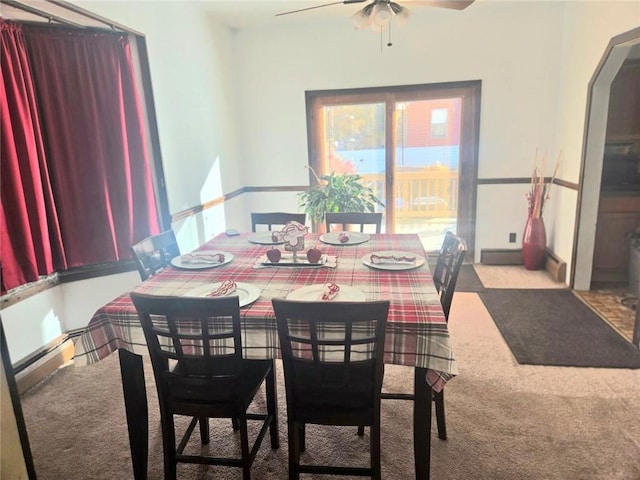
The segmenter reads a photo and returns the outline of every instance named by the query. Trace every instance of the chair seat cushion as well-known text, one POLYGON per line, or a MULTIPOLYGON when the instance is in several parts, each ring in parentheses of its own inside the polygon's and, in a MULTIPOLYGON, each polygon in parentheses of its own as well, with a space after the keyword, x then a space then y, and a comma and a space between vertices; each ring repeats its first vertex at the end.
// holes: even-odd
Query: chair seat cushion
POLYGON ((197 367, 191 366, 188 377, 181 376, 181 371, 185 368, 184 364, 176 366, 173 372, 167 373, 165 378, 169 385, 172 394, 170 399, 173 404, 212 405, 220 406, 226 404, 249 404, 271 368, 271 362, 243 360, 237 364, 237 368, 231 369, 226 372, 220 371, 212 372, 202 371, 198 372, 197 367))

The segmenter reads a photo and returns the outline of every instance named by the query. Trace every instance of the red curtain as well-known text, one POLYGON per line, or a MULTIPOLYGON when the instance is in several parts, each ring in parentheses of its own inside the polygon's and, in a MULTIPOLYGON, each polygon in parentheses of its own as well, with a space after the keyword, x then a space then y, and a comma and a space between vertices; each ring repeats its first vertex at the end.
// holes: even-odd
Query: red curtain
POLYGON ((129 259, 131 245, 145 236, 160 232, 139 99, 137 92, 128 39, 124 34, 77 31, 24 25, 23 29, 28 47, 44 131, 44 137, 67 262, 70 267, 129 259))
POLYGON ((0 175, 0 262, 2 269, 2 292, 22 284, 38 280, 40 276, 66 267, 61 235, 58 226, 56 208, 50 184, 30 70, 23 38, 20 27, 0 19, 1 59, 2 82, 0 82, 1 113, 0 175))

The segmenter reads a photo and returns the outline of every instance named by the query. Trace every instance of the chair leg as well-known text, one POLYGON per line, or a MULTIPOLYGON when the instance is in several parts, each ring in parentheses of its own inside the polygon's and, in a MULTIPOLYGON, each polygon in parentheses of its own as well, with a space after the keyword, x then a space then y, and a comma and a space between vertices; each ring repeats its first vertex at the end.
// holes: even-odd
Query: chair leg
POLYGON ((210 439, 209 423, 209 419, 206 417, 200 417, 199 419, 200 433, 201 441, 203 445, 209 443, 210 439))
POLYGON ((300 444, 300 451, 303 452, 306 450, 306 427, 304 423, 300 424, 299 425, 299 434, 300 440, 299 438, 300 444))
POLYGON ((365 426, 362 425, 358 426, 358 430, 357 432, 358 436, 364 436, 364 427, 365 426))
POLYGON ((166 419, 162 422, 163 448, 165 480, 177 480, 177 469, 175 428, 173 416, 172 414, 168 414, 166 419))
POLYGON ((238 420, 240 429, 241 445, 241 452, 243 467, 243 480, 250 480, 250 474, 251 464, 249 460, 248 428, 247 423, 246 414, 243 414, 238 420))
POLYGON ((232 426, 234 431, 238 431, 239 429, 238 421, 237 418, 232 418, 232 426))
POLYGON ((372 480, 381 480, 381 440, 380 421, 374 422, 370 429, 370 454, 371 458, 372 480))
POLYGON ((444 395, 444 390, 441 391, 434 394, 435 407, 437 424, 438 433, 438 437, 442 440, 447 440, 447 435, 445 418, 444 395))
POLYGON ((272 367, 266 378, 266 389, 267 411, 271 416, 271 422, 269 427, 271 444, 272 449, 276 449, 279 448, 278 419, 277 396, 276 390, 275 369, 275 361, 271 360, 272 367))
POLYGON ((299 480, 299 474, 298 467, 300 463, 300 442, 304 434, 300 429, 299 424, 288 420, 288 435, 289 457, 288 465, 289 469, 289 480, 299 480))

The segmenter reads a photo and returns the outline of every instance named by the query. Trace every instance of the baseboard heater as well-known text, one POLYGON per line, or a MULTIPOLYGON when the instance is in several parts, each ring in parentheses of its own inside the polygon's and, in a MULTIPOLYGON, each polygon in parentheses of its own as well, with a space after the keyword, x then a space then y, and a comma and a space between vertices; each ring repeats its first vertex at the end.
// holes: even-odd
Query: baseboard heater
MULTIPOLYGON (((480 263, 484 265, 523 265, 522 249, 481 249, 480 263)), ((566 263, 553 252, 548 247, 545 251, 545 262, 544 266, 555 281, 564 283, 566 279, 566 263)))
POLYGON ((55 371, 58 368, 71 360, 74 355, 74 343, 72 339, 74 332, 61 335, 27 357, 19 361, 13 365, 13 369, 18 391, 20 395, 55 371))

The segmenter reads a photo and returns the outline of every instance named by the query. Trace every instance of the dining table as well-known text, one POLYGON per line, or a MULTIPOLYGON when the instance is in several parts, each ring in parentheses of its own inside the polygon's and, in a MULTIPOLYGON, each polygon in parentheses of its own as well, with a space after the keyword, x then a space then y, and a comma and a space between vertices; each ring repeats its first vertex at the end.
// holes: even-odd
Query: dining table
MULTIPOLYGON (((308 233, 304 238, 304 250, 297 252, 298 262, 294 263, 289 253, 267 233, 221 234, 200 246, 193 254, 223 254, 215 264, 188 263, 185 256, 175 258, 170 266, 137 286, 134 291, 153 295, 174 296, 205 296, 223 282, 230 281, 236 283, 240 303, 243 334, 243 356, 248 359, 278 359, 280 355, 276 321, 272 305, 273 297, 316 301, 328 283, 338 285, 342 289, 331 301, 350 300, 389 300, 384 362, 414 368, 413 403, 413 430, 415 475, 417 480, 427 480, 430 474, 432 399, 458 372, 445 317, 420 238, 417 234, 347 234, 348 241, 334 233, 308 233), (275 247, 284 254, 280 262, 270 262, 265 253, 275 247), (312 263, 305 259, 309 249, 321 250, 322 259, 312 263)), ((94 363, 119 350, 124 399, 135 480, 146 479, 148 451, 148 412, 142 355, 149 355, 137 313, 128 292, 119 296, 97 310, 76 342, 74 360, 77 365, 94 363)))

